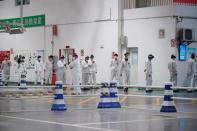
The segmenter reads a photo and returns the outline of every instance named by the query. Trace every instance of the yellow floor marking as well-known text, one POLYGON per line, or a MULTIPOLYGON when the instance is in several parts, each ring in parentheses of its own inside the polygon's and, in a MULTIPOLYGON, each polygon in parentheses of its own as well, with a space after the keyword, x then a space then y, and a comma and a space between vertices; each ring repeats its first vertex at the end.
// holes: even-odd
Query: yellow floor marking
POLYGON ((78 103, 78 104, 82 105, 86 103, 95 99, 96 99, 96 97, 92 97, 90 98, 89 98, 78 103))
POLYGON ((129 97, 125 96, 120 100, 120 104, 121 103, 125 102, 128 98, 129 97))

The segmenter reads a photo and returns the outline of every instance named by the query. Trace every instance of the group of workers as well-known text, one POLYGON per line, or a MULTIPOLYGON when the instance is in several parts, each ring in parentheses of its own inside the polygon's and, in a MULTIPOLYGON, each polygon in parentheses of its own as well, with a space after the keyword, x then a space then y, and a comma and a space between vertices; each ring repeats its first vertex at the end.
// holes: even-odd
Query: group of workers
MULTIPOLYGON (((65 72, 68 67, 71 70, 72 74, 72 84, 74 85, 95 85, 96 83, 97 65, 95 60, 94 59, 94 55, 88 56, 86 56, 84 60, 80 60, 77 54, 75 54, 74 53, 72 62, 68 63, 65 63, 65 59, 62 55, 57 63, 57 80, 65 82, 66 78, 65 72)), ((124 58, 121 62, 118 58, 118 54, 115 54, 112 60, 110 65, 111 69, 111 81, 121 82, 120 77, 122 78, 122 83, 120 84, 129 85, 130 83, 130 75, 131 65, 129 59, 129 54, 128 52, 124 54, 124 58)), ((53 56, 48 56, 48 61, 44 64, 41 57, 39 55, 35 61, 35 84, 41 83, 41 85, 46 84, 51 84, 53 71, 54 71, 54 60, 53 56)), ((192 53, 187 65, 187 71, 186 82, 188 87, 194 87, 197 81, 197 62, 195 61, 196 55, 192 53)), ((145 74, 147 89, 146 87, 146 92, 152 92, 151 85, 152 87, 152 61, 154 57, 151 53, 149 56, 148 54, 148 59, 145 63, 145 71, 144 69, 145 74)), ((171 59, 168 63, 168 68, 170 76, 170 81, 173 82, 174 86, 177 86, 177 70, 176 57, 175 55, 171 55, 171 59)), ((4 78, 4 85, 7 85, 10 77, 10 68, 12 65, 7 55, 5 55, 5 58, 1 65, 0 71, 2 71, 4 78)), ((20 56, 17 60, 18 65, 17 66, 16 73, 19 75, 17 76, 26 75, 27 73, 25 62, 25 58, 24 56, 20 56)), ((76 87, 74 87, 75 89, 75 94, 81 94, 81 90, 80 86, 76 87)), ((129 88, 125 88, 124 91, 127 92, 129 88)), ((18 84, 20 85, 20 76, 19 78, 18 84)), ((193 91, 190 89, 188 89, 188 93, 189 92, 193 91)))
MULTIPOLYGON (((81 61, 76 53, 75 55, 74 53, 73 58, 73 59, 71 63, 65 63, 64 58, 65 60, 64 56, 61 56, 60 59, 57 64, 57 77, 59 81, 63 81, 63 83, 66 79, 66 72, 65 74, 66 68, 70 68, 72 73, 72 84, 76 86, 74 86, 75 94, 79 95, 80 93, 81 95, 81 87, 76 85, 80 85, 80 82, 83 85, 95 85, 96 83, 97 65, 95 60, 94 59, 94 55, 88 56, 86 56, 84 60, 81 61)), ((84 86, 83 88, 85 88, 84 86)))
MULTIPOLYGON (((124 59, 121 61, 118 60, 118 54, 115 54, 112 60, 110 65, 111 69, 111 81, 115 81, 121 83, 120 76, 122 79, 122 84, 127 85, 131 84, 130 83, 130 75, 131 65, 129 59, 129 54, 127 51, 124 55, 124 59)), ((144 70, 146 77, 146 84, 147 86, 151 86, 152 84, 152 62, 151 62, 154 57, 151 53, 148 57, 148 61, 145 64, 145 70, 144 70)), ((146 88, 147 93, 152 91, 150 88, 146 88)), ((126 86, 124 89, 125 92, 128 92, 128 88, 126 86)))

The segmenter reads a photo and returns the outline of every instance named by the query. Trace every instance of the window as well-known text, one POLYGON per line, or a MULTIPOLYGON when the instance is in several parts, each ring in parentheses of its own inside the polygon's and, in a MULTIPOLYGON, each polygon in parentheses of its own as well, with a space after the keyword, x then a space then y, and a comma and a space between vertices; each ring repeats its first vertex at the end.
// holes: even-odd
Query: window
POLYGON ((30 4, 30 0, 20 0, 15 0, 15 4, 16 6, 20 6, 21 5, 21 1, 23 2, 23 5, 29 5, 30 4))
POLYGON ((151 0, 136 0, 136 8, 150 7, 151 5, 151 0))

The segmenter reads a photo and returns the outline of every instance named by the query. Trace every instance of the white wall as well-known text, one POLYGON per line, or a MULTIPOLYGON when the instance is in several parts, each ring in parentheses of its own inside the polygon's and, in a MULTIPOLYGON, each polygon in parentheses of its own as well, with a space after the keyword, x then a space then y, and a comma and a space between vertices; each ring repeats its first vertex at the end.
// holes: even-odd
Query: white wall
MULTIPOLYGON (((57 55, 57 50, 64 47, 66 43, 71 45, 69 46, 76 48, 77 53, 79 53, 79 50, 83 48, 86 55, 90 55, 92 53, 95 55, 98 66, 98 82, 105 80, 109 80, 110 77, 109 64, 111 57, 111 51, 118 51, 118 33, 117 29, 118 25, 115 21, 99 22, 93 22, 96 20, 110 19, 110 7, 112 12, 111 15, 113 19, 117 19, 118 11, 118 0, 55 0, 31 0, 31 4, 24 7, 24 16, 36 15, 41 14, 46 14, 46 25, 57 24, 62 24, 58 26, 58 36, 55 40, 55 52, 57 55), (100 49, 100 45, 104 45, 104 49, 100 49), (89 22, 87 23, 82 23, 80 22, 89 22)), ((27 32, 22 35, 16 35, 0 34, 1 44, 1 50, 9 50, 10 48, 19 49, 29 49, 33 50, 44 49, 46 50, 46 55, 49 55, 51 52, 51 27, 48 26, 46 27, 27 28, 27 32)), ((15 7, 14 0, 6 0, 1 3, 0 10, 0 19, 19 17, 19 7, 15 7)), ((30 79, 33 80, 32 70, 29 74, 30 79)))
MULTIPOLYGON (((124 14, 125 20, 125 25, 124 29, 125 31, 125 35, 128 36, 128 47, 139 47, 139 65, 138 70, 139 68, 138 80, 140 85, 145 83, 145 76, 143 71, 144 69, 144 64, 148 54, 151 53, 155 55, 155 58, 153 62, 153 85, 163 85, 164 82, 169 81, 169 75, 167 67, 167 64, 170 59, 170 54, 178 54, 178 49, 170 47, 170 40, 175 38, 176 25, 178 29, 180 28, 191 28, 196 30, 195 35, 197 39, 197 19, 196 21, 197 13, 197 6, 164 6, 162 7, 154 7, 137 9, 125 10, 124 14), (191 17, 195 17, 195 19, 184 18, 182 22, 176 24, 174 18, 169 16, 178 16, 191 17), (165 39, 158 39, 158 33, 159 29, 165 29, 166 33, 165 39)), ((183 87, 183 83, 186 76, 187 62, 178 62, 178 85, 183 87)), ((193 43, 187 47, 192 47, 196 48, 197 44, 193 43)))
POLYGON ((125 13, 125 19, 129 19, 124 22, 125 26, 124 28, 125 32, 125 35, 128 36, 128 48, 131 47, 138 47, 138 73, 139 71, 138 78, 138 84, 143 85, 145 85, 145 76, 144 72, 145 66, 145 62, 147 59, 148 54, 152 54, 156 57, 153 61, 153 85, 163 85, 164 83, 165 82, 169 80, 169 75, 167 67, 167 64, 170 58, 170 54, 175 53, 175 48, 170 48, 170 43, 171 39, 175 38, 175 19, 171 17, 157 18, 150 18, 152 17, 169 16, 173 14, 174 13, 174 9, 169 7, 163 8, 165 7, 161 8, 155 7, 157 8, 150 8, 138 9, 126 10, 125 13), (165 29, 165 38, 163 39, 159 39, 159 29, 165 29))

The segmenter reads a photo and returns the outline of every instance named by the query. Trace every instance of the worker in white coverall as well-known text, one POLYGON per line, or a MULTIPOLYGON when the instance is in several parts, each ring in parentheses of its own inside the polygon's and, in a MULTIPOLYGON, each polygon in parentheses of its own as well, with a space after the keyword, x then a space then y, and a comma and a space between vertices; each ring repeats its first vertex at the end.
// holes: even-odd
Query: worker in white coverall
POLYGON ((17 67, 16 71, 15 71, 18 76, 18 86, 20 86, 21 79, 21 75, 25 75, 26 77, 27 73, 27 70, 25 62, 25 56, 19 56, 18 60, 17 61, 18 64, 17 67))
MULTIPOLYGON (((152 61, 154 57, 151 53, 149 56, 148 54, 148 61, 145 62, 145 70, 144 70, 146 78, 146 86, 152 86, 152 61)), ((151 87, 147 87, 146 90, 146 92, 152 92, 152 91, 151 87)))
POLYGON ((171 59, 168 63, 168 68, 170 75, 170 82, 172 82, 174 86, 177 86, 177 70, 176 57, 175 55, 171 55, 171 59))
MULTIPOLYGON (((186 83, 187 81, 187 86, 190 87, 194 87, 193 82, 196 76, 195 69, 195 59, 196 55, 193 53, 192 52, 191 57, 188 62, 187 70, 187 74, 186 81, 187 79, 186 83)), ((186 90, 189 92, 190 92, 194 91, 191 89, 186 90)))
MULTIPOLYGON (((73 60, 69 65, 70 68, 72 72, 72 84, 75 85, 80 85, 80 83, 81 77, 80 79, 81 75, 81 68, 80 61, 77 54, 74 54, 73 59, 73 60)), ((75 86, 74 89, 74 94, 79 95, 81 94, 81 90, 80 86, 75 86)))
POLYGON ((52 83, 52 78, 53 70, 53 66, 54 62, 53 57, 51 54, 48 58, 48 60, 45 64, 45 84, 47 84, 47 85, 52 83))
MULTIPOLYGON (((89 60, 89 56, 85 57, 85 59, 86 60, 82 61, 82 85, 88 85, 89 84, 90 70, 90 66, 88 62, 89 60)), ((86 89, 86 87, 84 87, 82 88, 86 89)))
POLYGON ((41 56, 38 56, 36 61, 35 62, 35 75, 36 73, 35 85, 39 84, 37 83, 40 82, 42 86, 44 82, 44 65, 41 59, 41 56))
POLYGON ((118 54, 115 54, 113 59, 112 60, 110 64, 111 70, 111 81, 115 81, 118 82, 118 77, 119 69, 120 61, 118 59, 118 54))
POLYGON ((5 55, 4 60, 2 63, 1 68, 2 74, 3 72, 3 77, 4 85, 6 85, 7 87, 8 83, 8 82, 10 78, 10 74, 11 62, 8 57, 8 55, 5 55))
POLYGON ((91 54, 89 63, 90 69, 90 73, 89 82, 91 85, 95 85, 96 83, 96 79, 97 69, 97 65, 95 60, 94 59, 94 55, 92 55, 91 54))
MULTIPOLYGON (((125 57, 123 61, 121 62, 120 71, 120 76, 123 77, 123 81, 124 85, 129 85, 130 83, 130 71, 131 65, 129 61, 129 53, 125 53, 124 55, 125 57)), ((124 90, 124 92, 128 92, 128 87, 125 87, 124 90)))
POLYGON ((57 75, 58 73, 57 77, 58 81, 62 81, 64 84, 66 80, 65 81, 66 77, 65 71, 66 69, 66 64, 64 58, 66 57, 62 56, 61 56, 59 61, 57 63, 57 75))

